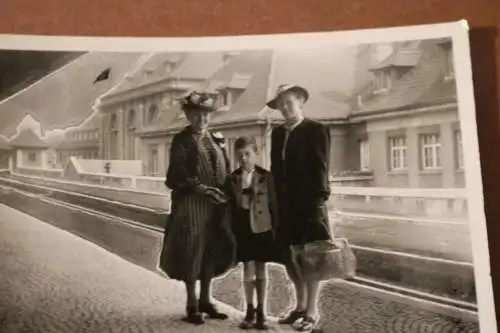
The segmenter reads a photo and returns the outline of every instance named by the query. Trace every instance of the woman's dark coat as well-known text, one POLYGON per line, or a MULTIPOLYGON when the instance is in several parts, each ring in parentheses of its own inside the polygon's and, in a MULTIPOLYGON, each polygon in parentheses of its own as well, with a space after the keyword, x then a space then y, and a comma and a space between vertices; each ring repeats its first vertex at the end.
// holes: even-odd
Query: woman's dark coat
MULTIPOLYGON (((170 161, 165 183, 167 187, 171 189, 171 214, 167 224, 159 266, 170 278, 183 281, 196 281, 202 277, 216 277, 225 273, 235 265, 235 246, 228 219, 226 215, 226 207, 216 205, 206 197, 199 192, 200 185, 217 187, 222 189, 229 169, 229 162, 224 146, 218 143, 219 156, 225 166, 224 181, 217 180, 215 166, 201 148, 191 127, 187 127, 174 136, 171 148, 170 161)), ((219 138, 215 138, 212 134, 212 140, 217 143, 221 142, 219 138)))
POLYGON ((290 133, 286 147, 285 160, 281 158, 286 132, 285 126, 279 126, 272 131, 271 154, 271 170, 275 183, 277 194, 280 218, 279 238, 283 246, 303 244, 317 240, 326 240, 331 238, 326 202, 330 195, 329 172, 330 148, 331 141, 329 129, 319 122, 306 118, 290 133))

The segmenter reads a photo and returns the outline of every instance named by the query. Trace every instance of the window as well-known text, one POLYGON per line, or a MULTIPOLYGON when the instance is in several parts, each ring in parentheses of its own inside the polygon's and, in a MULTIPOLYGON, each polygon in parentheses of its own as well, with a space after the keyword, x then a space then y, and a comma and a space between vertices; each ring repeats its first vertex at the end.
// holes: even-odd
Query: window
POLYGON ((457 169, 461 170, 464 168, 464 164, 463 147, 461 131, 457 130, 455 133, 456 156, 456 161, 457 169))
POLYGON ((359 143, 360 145, 360 170, 363 171, 368 171, 370 168, 370 160, 369 141, 366 139, 362 140, 361 139, 359 143))
POLYGON ((375 93, 385 91, 389 89, 390 89, 391 83, 391 79, 389 71, 381 70, 377 72, 376 71, 374 81, 375 89, 375 93))
POLYGON ((128 159, 134 160, 135 156, 135 141, 134 143, 135 137, 135 121, 136 119, 135 114, 135 110, 131 110, 128 114, 128 133, 127 137, 128 153, 128 159))
POLYGON ((110 151, 110 155, 111 159, 116 159, 116 158, 118 154, 118 134, 117 119, 116 114, 112 114, 111 119, 111 134, 110 151))
POLYGON ((451 46, 448 48, 446 48, 445 53, 446 53, 445 60, 445 79, 450 79, 454 78, 455 74, 453 56, 453 54, 451 46))
POLYGON ((440 154, 440 149, 441 147, 439 134, 426 134, 421 136, 421 155, 422 167, 424 170, 428 170, 437 169, 441 167, 440 154))
POLYGON ((152 104, 154 105, 151 105, 148 111, 148 115, 147 120, 148 124, 152 124, 153 123, 157 120, 159 115, 158 108, 156 104, 152 104))
POLYGON ((229 105, 230 101, 230 97, 229 94, 231 94, 227 91, 222 91, 219 96, 220 107, 221 106, 225 106, 229 105))
POLYGON ((407 168, 407 151, 406 136, 398 136, 389 138, 390 154, 390 169, 394 171, 403 170, 407 168))
POLYGON ((32 152, 31 152, 29 153, 28 154, 28 158, 29 162, 36 162, 37 158, 37 157, 36 153, 32 152))

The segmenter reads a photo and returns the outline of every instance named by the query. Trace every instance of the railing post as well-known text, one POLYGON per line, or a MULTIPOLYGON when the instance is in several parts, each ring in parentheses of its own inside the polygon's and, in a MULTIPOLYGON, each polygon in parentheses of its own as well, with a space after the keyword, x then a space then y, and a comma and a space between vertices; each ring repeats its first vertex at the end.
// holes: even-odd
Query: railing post
POLYGON ((131 187, 134 189, 138 188, 137 187, 137 178, 135 177, 131 177, 131 187))

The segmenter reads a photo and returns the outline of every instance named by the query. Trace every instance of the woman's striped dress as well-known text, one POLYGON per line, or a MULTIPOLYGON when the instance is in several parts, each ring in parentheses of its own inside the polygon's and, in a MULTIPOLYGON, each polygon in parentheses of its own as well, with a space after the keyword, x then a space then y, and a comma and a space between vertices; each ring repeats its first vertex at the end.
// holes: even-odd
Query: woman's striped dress
MULTIPOLYGON (((172 215, 168 222, 168 231, 165 236, 160 262, 160 268, 171 278, 183 281, 198 281, 202 276, 213 277, 224 273, 232 266, 234 259, 234 250, 229 242, 229 236, 223 228, 225 208, 216 207, 208 198, 193 192, 187 192, 180 194, 176 194, 172 200, 172 215)), ((196 174, 198 182, 204 185, 222 188, 228 173, 225 153, 221 147, 213 141, 210 135, 197 135, 193 133, 192 141, 195 145, 186 145, 183 149, 171 148, 171 161, 183 157, 178 155, 188 155, 187 149, 196 149, 197 159, 196 174)), ((174 140, 173 145, 177 142, 174 140)))

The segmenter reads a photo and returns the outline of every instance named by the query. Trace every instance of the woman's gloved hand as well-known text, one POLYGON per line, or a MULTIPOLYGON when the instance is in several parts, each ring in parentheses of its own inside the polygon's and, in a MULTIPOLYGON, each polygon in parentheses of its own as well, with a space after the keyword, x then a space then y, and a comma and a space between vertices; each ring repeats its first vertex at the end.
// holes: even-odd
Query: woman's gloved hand
POLYGON ((224 192, 218 188, 210 186, 200 185, 199 192, 203 195, 208 197, 213 203, 218 204, 225 204, 228 200, 228 199, 224 192))

